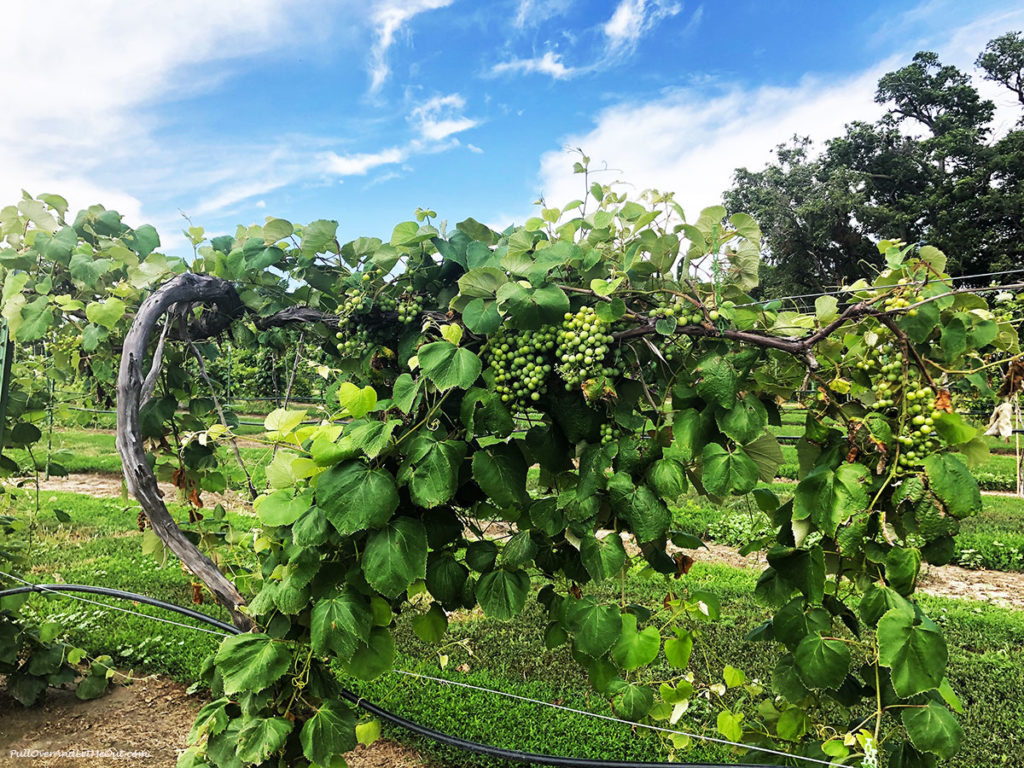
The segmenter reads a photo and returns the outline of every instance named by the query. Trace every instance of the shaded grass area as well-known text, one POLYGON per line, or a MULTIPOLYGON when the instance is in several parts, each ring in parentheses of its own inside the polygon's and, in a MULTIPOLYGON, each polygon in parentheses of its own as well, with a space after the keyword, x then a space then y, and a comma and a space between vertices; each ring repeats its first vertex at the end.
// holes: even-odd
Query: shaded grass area
MULTIPOLYGON (((360 693, 403 716, 470 739, 518 750, 608 759, 657 760, 665 755, 655 734, 478 692, 388 674, 359 687, 360 693)), ((964 701, 965 748, 950 766, 1024 766, 1024 703, 1018 694, 1024 687, 1024 664, 1018 650, 1024 646, 1024 614, 981 604, 921 596, 922 606, 945 627, 950 647, 949 679, 964 701)), ((591 692, 585 676, 563 647, 548 651, 543 644, 545 613, 531 600, 524 616, 508 624, 475 617, 453 623, 440 651, 450 658, 442 671, 436 649, 422 644, 408 628, 409 610, 397 626, 398 667, 609 715, 608 703, 591 692)), ((44 493, 34 540, 32 578, 38 581, 60 579, 129 589, 184 605, 191 601, 190 580, 173 559, 161 568, 141 551, 142 535, 134 529, 135 507, 117 499, 95 499, 74 494, 44 493), (58 521, 52 510, 61 508, 71 516, 69 524, 58 521)), ((112 653, 119 665, 191 681, 204 657, 215 648, 219 638, 122 614, 108 615, 101 609, 62 598, 31 598, 37 616, 61 622, 67 640, 94 653, 112 653)), ((723 599, 723 620, 705 626, 691 666, 702 680, 718 680, 725 663, 743 669, 749 676, 766 680, 779 654, 777 647, 744 643, 744 634, 769 616, 767 608, 753 600, 754 572, 700 562, 673 588, 710 589, 723 599)), ((626 599, 642 604, 660 603, 666 589, 664 581, 631 577, 626 584, 626 599)), ((451 765, 498 765, 486 759, 417 743, 451 765)), ((686 760, 730 760, 739 756, 715 745, 700 745, 682 754, 686 760)), ((714 731, 707 711, 696 705, 679 727, 714 731)), ((240 527, 250 525, 251 518, 232 517, 240 527)), ((416 740, 401 732, 391 733, 404 741, 416 740)), ((158 610, 139 607, 139 611, 161 615, 158 610)), ((214 615, 221 614, 215 607, 202 607, 214 615)))

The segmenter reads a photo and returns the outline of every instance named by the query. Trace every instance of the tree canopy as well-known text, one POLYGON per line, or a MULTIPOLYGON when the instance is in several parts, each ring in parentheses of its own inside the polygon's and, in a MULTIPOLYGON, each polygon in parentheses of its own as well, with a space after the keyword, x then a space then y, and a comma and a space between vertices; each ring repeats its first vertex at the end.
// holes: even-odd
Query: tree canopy
MULTIPOLYGON (((877 122, 853 121, 843 135, 828 140, 820 153, 814 152, 809 139, 798 137, 776 149, 774 160, 761 170, 738 169, 725 201, 729 210, 749 212, 760 221, 764 232, 763 293, 769 297, 814 292, 855 280, 867 268, 880 268, 882 263, 873 244, 886 236, 936 246, 948 254, 951 275, 979 274, 1017 267, 1024 261, 1024 133, 1018 125, 1007 131, 994 123, 995 104, 981 97, 970 76, 954 66, 943 64, 934 52, 918 52, 909 64, 880 78, 875 99, 888 110, 877 122)), ((1024 37, 1018 31, 993 39, 976 61, 985 78, 1006 87, 1024 105, 1024 37)))

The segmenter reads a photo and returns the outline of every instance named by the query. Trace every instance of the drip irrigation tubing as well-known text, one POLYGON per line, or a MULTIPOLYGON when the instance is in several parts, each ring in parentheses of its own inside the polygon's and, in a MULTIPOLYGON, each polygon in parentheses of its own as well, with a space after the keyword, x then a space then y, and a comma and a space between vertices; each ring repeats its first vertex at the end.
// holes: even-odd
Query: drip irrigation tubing
MULTIPOLYGON (((417 723, 395 714, 346 689, 341 689, 341 697, 368 713, 402 729, 443 745, 507 761, 570 768, 727 768, 731 766, 747 768, 777 768, 778 764, 671 763, 595 760, 530 753, 496 747, 460 738, 417 723)), ((238 628, 198 611, 135 593, 98 586, 75 584, 29 584, 22 586, 0 590, 0 598, 27 593, 41 593, 78 592, 115 598, 157 607, 203 622, 228 634, 243 634, 238 628)), ((839 765, 831 762, 729 742, 733 745, 757 751, 764 751, 794 760, 826 765, 839 765)), ((140 614, 147 618, 157 618, 140 614)))

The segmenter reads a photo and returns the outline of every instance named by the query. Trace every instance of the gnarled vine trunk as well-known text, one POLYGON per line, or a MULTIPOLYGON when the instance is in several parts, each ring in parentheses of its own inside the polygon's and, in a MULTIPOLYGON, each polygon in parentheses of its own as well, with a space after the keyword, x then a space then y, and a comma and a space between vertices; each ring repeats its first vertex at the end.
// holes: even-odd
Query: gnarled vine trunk
MULTIPOLYGON (((229 610, 234 624, 245 631, 252 627, 251 619, 239 610, 245 600, 224 573, 183 534, 166 507, 154 473, 146 459, 140 427, 140 410, 143 404, 144 377, 142 367, 152 332, 165 314, 178 315, 179 331, 193 338, 206 338, 226 328, 244 309, 234 288, 228 281, 211 276, 186 273, 173 278, 158 289, 141 305, 125 338, 117 383, 117 419, 116 444, 122 460, 123 470, 128 488, 139 502, 153 530, 186 567, 208 587, 217 600, 229 610), (188 310, 194 303, 209 307, 210 314, 189 325, 188 310)), ((158 371, 162 358, 158 353, 153 359, 152 372, 158 371)))

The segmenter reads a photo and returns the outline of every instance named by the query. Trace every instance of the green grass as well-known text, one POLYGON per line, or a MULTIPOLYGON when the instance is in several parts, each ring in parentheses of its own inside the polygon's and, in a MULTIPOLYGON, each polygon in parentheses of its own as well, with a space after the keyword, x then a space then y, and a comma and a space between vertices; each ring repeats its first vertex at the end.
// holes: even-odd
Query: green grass
MULTIPOLYGON (((494 696, 389 674, 358 687, 362 694, 406 717, 475 740, 519 750, 627 760, 656 760, 663 756, 657 735, 494 696)), ((923 608, 946 628, 950 649, 949 678, 967 707, 961 719, 966 731, 964 749, 951 766, 1002 765, 1024 767, 1024 703, 1018 694, 1024 687, 1024 665, 1018 651, 1024 644, 1024 614, 980 604, 922 596, 923 608)), ((404 616, 397 629, 400 667, 601 713, 609 713, 607 703, 591 692, 584 675, 563 648, 550 651, 543 648, 544 613, 532 600, 524 616, 510 624, 476 618, 452 623, 443 652, 450 656, 446 669, 439 669, 437 651, 417 641, 404 616), (469 664, 468 672, 457 671, 461 664, 469 664)), ((32 578, 39 581, 60 579, 124 588, 185 605, 191 601, 190 579, 173 560, 161 568, 141 551, 141 536, 134 526, 137 507, 118 499, 100 499, 64 493, 44 493, 35 536, 32 578), (58 522, 54 509, 69 513, 70 523, 58 522)), ((33 597, 30 603, 39 619, 54 619, 65 627, 65 639, 96 654, 110 652, 121 666, 191 681, 202 659, 216 647, 217 637, 120 614, 109 616, 101 608, 58 597, 33 597)), ((716 679, 727 662, 766 681, 779 652, 774 647, 744 643, 743 635, 770 615, 751 595, 757 573, 698 561, 684 581, 672 583, 675 588, 710 589, 723 598, 723 619, 706 627, 693 666, 701 680, 716 679)), ((659 603, 664 595, 663 582, 632 577, 627 583, 627 599, 643 604, 659 603)), ((495 765, 480 758, 417 744, 453 765, 495 765)), ((701 746, 684 753, 687 760, 729 760, 738 757, 716 746, 701 746)), ((710 728, 708 714, 698 706, 688 716, 688 728, 710 728)), ((242 528, 252 521, 246 515, 232 514, 231 521, 242 528)), ((139 607, 141 612, 163 615, 158 610, 139 607)), ((395 737, 412 740, 406 733, 392 732, 395 737)))

